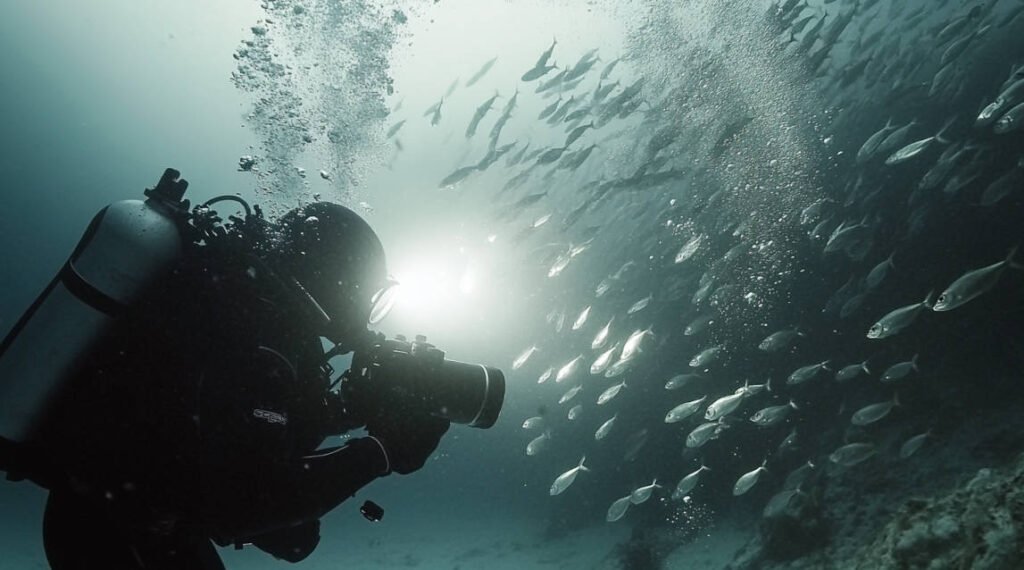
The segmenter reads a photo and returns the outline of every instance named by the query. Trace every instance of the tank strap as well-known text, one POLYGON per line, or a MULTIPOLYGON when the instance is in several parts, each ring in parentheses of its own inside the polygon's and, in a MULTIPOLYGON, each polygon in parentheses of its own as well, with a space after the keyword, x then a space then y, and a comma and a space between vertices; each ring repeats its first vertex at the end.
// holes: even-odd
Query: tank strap
POLYGON ((94 309, 111 317, 116 317, 124 313, 127 309, 126 305, 115 299, 93 286, 80 275, 69 260, 60 271, 59 279, 71 293, 94 309))

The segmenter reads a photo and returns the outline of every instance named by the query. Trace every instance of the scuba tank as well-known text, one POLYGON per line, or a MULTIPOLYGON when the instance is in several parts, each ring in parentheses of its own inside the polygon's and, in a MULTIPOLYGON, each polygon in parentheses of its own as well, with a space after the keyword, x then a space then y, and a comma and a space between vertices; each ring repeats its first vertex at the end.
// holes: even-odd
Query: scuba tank
POLYGON ((61 270, 19 320, 0 345, 0 439, 19 444, 30 442, 46 419, 47 411, 73 376, 74 369, 140 294, 154 281, 167 274, 181 257, 187 240, 189 204, 183 197, 188 184, 175 169, 167 169, 155 188, 145 190, 146 200, 126 200, 109 204, 94 217, 72 254, 61 270))

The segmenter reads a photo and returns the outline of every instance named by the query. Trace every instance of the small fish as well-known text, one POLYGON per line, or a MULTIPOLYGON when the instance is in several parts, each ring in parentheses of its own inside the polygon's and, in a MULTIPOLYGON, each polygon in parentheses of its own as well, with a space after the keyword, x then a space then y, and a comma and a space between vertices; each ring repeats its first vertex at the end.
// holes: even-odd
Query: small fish
POLYGON ((542 373, 538 379, 538 384, 544 383, 552 377, 555 373, 554 367, 550 367, 542 373))
POLYGON ((709 313, 704 315, 699 316, 692 321, 684 330, 684 336, 692 336, 698 334, 707 328, 706 327, 714 323, 715 318, 714 314, 709 313))
POLYGON ((607 368, 604 374, 606 378, 611 378, 616 377, 622 374, 631 367, 634 362, 634 359, 626 359, 619 357, 621 358, 607 368))
POLYGON ((591 344, 592 350, 597 350, 603 347, 607 341, 610 331, 610 327, 614 321, 614 317, 608 321, 608 322, 595 336, 591 344))
POLYGON ((404 120, 399 121, 391 127, 388 130, 386 134, 386 138, 390 138, 394 136, 402 127, 406 122, 405 118, 404 120))
POLYGON ((618 343, 600 355, 592 364, 590 368, 590 373, 595 375, 604 373, 611 363, 615 352, 618 347, 618 343))
POLYGON ((480 69, 470 77, 470 79, 466 82, 465 86, 470 87, 480 80, 493 66, 499 58, 495 57, 490 60, 484 63, 480 69))
POLYGON ((796 428, 793 428, 789 434, 783 440, 778 446, 778 450, 780 453, 787 450, 797 448, 801 439, 796 428))
POLYGON ((597 400, 597 405, 602 405, 615 398, 626 385, 625 381, 605 389, 605 391, 601 393, 597 400))
POLYGON ((750 421, 759 426, 766 427, 778 424, 785 420, 791 411, 799 409, 791 399, 788 404, 767 407, 757 411, 751 416, 750 421))
POLYGON ((558 148, 552 148, 540 154, 536 160, 536 164, 540 165, 552 163, 560 158, 567 148, 568 147, 562 147, 558 148))
POLYGON ((766 352, 776 352, 788 347, 797 337, 806 336, 803 332, 798 329, 784 329, 771 334, 761 341, 757 348, 766 352))
POLYGON ((704 237, 703 235, 697 235, 684 244, 675 256, 675 262, 677 264, 682 263, 693 257, 700 247, 703 241, 704 237))
POLYGON ((565 491, 574 481, 579 472, 588 472, 591 470, 584 466, 585 456, 583 456, 577 466, 560 475, 553 483, 549 491, 550 495, 553 496, 557 495, 565 491))
POLYGON ((808 460, 807 462, 796 469, 789 474, 786 479, 783 486, 784 489, 795 489, 799 487, 816 471, 817 467, 812 461, 808 460))
POLYGON ((530 441, 526 449, 527 456, 534 456, 544 451, 547 447, 547 445, 550 440, 550 431, 545 431, 544 433, 530 441))
POLYGON ((522 427, 524 429, 533 429, 541 427, 544 423, 544 418, 540 416, 535 416, 527 419, 523 422, 522 427))
POLYGON ((802 490, 798 488, 782 490, 772 497, 768 502, 762 512, 762 516, 767 519, 772 519, 784 515, 795 497, 804 494, 802 490))
POLYGON ((635 505, 639 505, 647 501, 651 496, 655 489, 662 488, 657 483, 656 477, 651 484, 640 487, 633 491, 630 496, 630 502, 635 505))
POLYGON ((555 378, 555 383, 560 383, 572 375, 578 369, 579 363, 583 361, 583 356, 581 355, 575 358, 561 367, 558 371, 555 378))
POLYGON ((682 498, 690 493, 696 486, 699 482, 700 475, 705 471, 709 471, 711 469, 702 464, 697 470, 685 476, 680 480, 672 494, 672 499, 677 500, 682 498))
POLYGON ((759 467, 741 476, 734 485, 733 492, 733 496, 739 496, 744 494, 750 490, 758 481, 761 474, 766 471, 766 460, 759 467))
POLYGON ((797 385, 808 381, 816 377, 821 370, 830 371, 829 365, 831 360, 827 360, 820 363, 803 366, 794 371, 787 379, 787 385, 797 385))
POLYGON ((620 520, 625 514, 631 504, 631 495, 628 495, 614 501, 609 508, 606 517, 606 522, 614 522, 620 520))
POLYGON ((581 414, 583 410, 582 405, 578 404, 570 409, 567 416, 568 420, 572 421, 578 418, 581 414))
POLYGON ((880 379, 883 382, 892 382, 904 378, 911 372, 918 372, 917 360, 919 355, 915 354, 910 361, 900 362, 889 367, 882 375, 880 379))
POLYGON ((547 118, 556 111, 561 102, 561 96, 558 99, 543 109, 538 117, 538 120, 543 120, 547 118))
POLYGON ((665 385, 665 390, 675 390, 683 387, 693 381, 700 380, 704 378, 701 374, 691 373, 689 374, 680 374, 672 377, 665 385))
POLYGON ((628 315, 634 314, 642 310, 647 307, 653 298, 653 295, 649 295, 635 302, 627 311, 628 315))
POLYGON ((493 107, 494 102, 500 96, 496 93, 494 95, 479 106, 475 112, 465 132, 466 139, 474 136, 479 125, 482 120, 493 107))
POLYGON ((574 322, 572 326, 572 330, 578 330, 584 326, 588 319, 591 310, 591 306, 587 306, 580 314, 574 322))
POLYGON ((570 132, 564 145, 567 147, 577 140, 589 129, 594 128, 595 125, 592 121, 591 123, 577 127, 571 132, 570 132))
POLYGON ((870 328, 866 336, 870 339, 880 339, 892 336, 900 332, 911 325, 922 311, 932 308, 932 299, 935 292, 929 292, 925 299, 921 302, 896 309, 887 314, 874 324, 870 328))
POLYGON ((869 137, 858 151, 856 159, 859 164, 863 164, 876 154, 879 147, 884 139, 898 128, 889 120, 884 127, 869 137))
POLYGON ((613 417, 603 423, 598 429, 595 433, 595 440, 599 441, 603 439, 608 436, 614 426, 615 422, 617 418, 617 412, 613 417))
POLYGON ((1020 267, 1012 261, 1018 247, 1014 246, 1003 261, 978 269, 969 271, 956 280, 942 292, 932 309, 936 311, 948 311, 959 307, 987 292, 994 287, 1006 267, 1020 267))
POLYGON ((582 385, 577 385, 566 392, 558 401, 559 405, 565 403, 573 399, 582 389, 582 385))
POLYGON ((643 350, 643 343, 648 337, 653 335, 652 329, 649 327, 646 329, 638 330, 631 334, 624 343, 621 358, 626 361, 631 359, 643 350))
POLYGON ((862 373, 870 375, 871 373, 867 365, 868 361, 866 359, 864 362, 856 364, 852 364, 845 366, 837 372, 835 377, 837 381, 842 382, 854 379, 862 373))
POLYGON ((713 402, 707 409, 705 413, 705 419, 709 421, 717 420, 731 413, 737 409, 746 395, 745 393, 739 393, 720 398, 713 402))
POLYGON ((829 457, 830 461, 845 467, 850 467, 860 463, 872 457, 877 451, 876 447, 870 443, 851 443, 843 446, 835 450, 829 457))
POLYGON ((665 423, 676 423, 682 421, 697 412, 706 400, 706 395, 698 399, 694 400, 678 405, 668 412, 665 418, 665 423))
POLYGON ((717 437, 726 426, 719 422, 707 422, 698 426, 688 434, 685 445, 689 448, 697 448, 702 446, 711 439, 717 437))
POLYGON ((887 401, 871 404, 860 409, 854 413, 851 419, 851 424, 859 426, 864 426, 879 421, 888 415, 894 407, 900 405, 897 394, 894 394, 893 398, 887 401))
POLYGON ((931 432, 929 431, 909 438, 906 442, 901 445, 899 452, 899 457, 902 459, 906 459, 913 455, 925 442, 927 438, 931 436, 931 432))
POLYGON ((905 162, 913 158, 927 150, 934 142, 938 142, 942 144, 949 144, 951 141, 944 138, 944 133, 954 122, 955 118, 948 121, 944 127, 936 134, 930 137, 913 142, 899 149, 889 156, 885 161, 886 166, 891 166, 905 162))
POLYGON ((692 358, 689 363, 689 366, 693 368, 702 368, 716 361, 723 348, 721 345, 716 345, 703 350, 692 358))
POLYGON ((893 260, 896 251, 893 251, 888 258, 877 264, 868 274, 866 278, 866 285, 869 290, 876 288, 885 279, 888 274, 890 269, 894 268, 893 260))
POLYGON ((521 353, 513 362, 512 366, 513 370, 517 370, 523 366, 528 360, 538 349, 535 344, 521 353))

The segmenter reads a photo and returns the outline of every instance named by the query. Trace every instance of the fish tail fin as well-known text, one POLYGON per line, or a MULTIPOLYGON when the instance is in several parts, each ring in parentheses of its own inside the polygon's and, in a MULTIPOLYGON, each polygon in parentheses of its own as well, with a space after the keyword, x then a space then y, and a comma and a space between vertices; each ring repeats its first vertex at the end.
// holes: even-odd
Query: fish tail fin
POLYGON ((954 125, 958 117, 954 116, 948 119, 942 128, 935 136, 935 140, 943 144, 950 144, 952 141, 945 136, 946 132, 954 125))
POLYGON ((893 402, 894 406, 901 406, 901 403, 898 396, 898 392, 894 392, 893 398, 893 402))
POLYGON ((1024 269, 1024 265, 1018 263, 1013 260, 1019 248, 1020 244, 1018 243, 1013 246, 1009 251, 1005 259, 1006 265, 1015 269, 1024 269))
POLYGON ((828 371, 833 371, 830 367, 831 363, 831 360, 827 360, 823 362, 821 366, 823 370, 828 371))
POLYGON ((934 304, 935 291, 933 288, 928 294, 922 303, 925 307, 929 309, 933 308, 934 304))
POLYGON ((870 369, 868 367, 868 360, 866 360, 861 363, 861 368, 865 373, 866 374, 870 375, 871 373, 870 369))
POLYGON ((788 404, 792 409, 796 410, 800 410, 800 409, 795 402, 791 399, 790 399, 788 404))
POLYGON ((917 363, 920 354, 916 354, 912 357, 911 361, 911 365, 912 369, 916 372, 919 372, 918 364, 917 363))
POLYGON ((585 460, 587 456, 583 455, 578 465, 578 468, 582 471, 590 471, 590 469, 584 465, 585 460))

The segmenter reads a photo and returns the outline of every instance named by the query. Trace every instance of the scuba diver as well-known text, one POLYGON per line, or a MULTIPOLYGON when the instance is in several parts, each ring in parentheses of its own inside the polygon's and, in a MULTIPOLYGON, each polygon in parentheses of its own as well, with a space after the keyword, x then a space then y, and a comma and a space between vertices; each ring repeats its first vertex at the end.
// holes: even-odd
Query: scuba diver
MULTIPOLYGON (((487 429, 496 421, 504 399, 504 377, 498 369, 449 360, 422 337, 387 339, 367 327, 383 318, 393 297, 381 242, 367 223, 351 209, 318 201, 292 210, 273 223, 236 196, 222 196, 190 209, 179 173, 169 168, 145 201, 127 200, 108 206, 95 217, 68 262, 0 344, 0 468, 10 480, 29 480, 49 491, 42 529, 46 556, 53 570, 104 569, 125 570, 224 569, 215 546, 254 546, 280 559, 298 563, 311 553, 320 540, 319 519, 374 479, 421 469, 453 422, 487 429), (245 214, 222 219, 211 206, 228 200, 240 204, 245 214), (352 352, 352 365, 338 377, 328 360, 352 352), (335 437, 365 427, 366 437, 335 437)), ((368 500, 360 510, 369 520, 379 520, 384 511, 368 500)))

